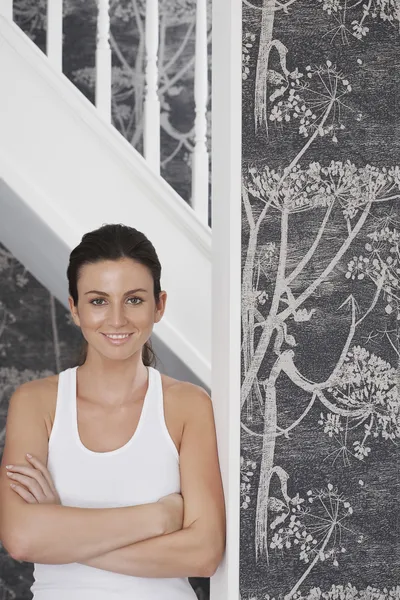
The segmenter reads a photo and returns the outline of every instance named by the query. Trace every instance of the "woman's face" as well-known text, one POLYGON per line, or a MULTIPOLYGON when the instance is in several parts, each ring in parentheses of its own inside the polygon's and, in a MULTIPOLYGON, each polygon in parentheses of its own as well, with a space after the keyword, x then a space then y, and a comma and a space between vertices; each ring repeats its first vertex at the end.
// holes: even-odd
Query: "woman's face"
POLYGON ((126 359, 139 351, 151 335, 154 323, 160 320, 165 310, 166 292, 161 291, 158 307, 155 302, 153 277, 147 267, 129 258, 125 258, 113 261, 109 260, 84 265, 81 269, 77 283, 78 291, 78 307, 74 306, 72 297, 69 297, 69 303, 74 323, 81 328, 83 335, 90 348, 111 359, 126 359), (126 333, 127 337, 119 337, 126 333))

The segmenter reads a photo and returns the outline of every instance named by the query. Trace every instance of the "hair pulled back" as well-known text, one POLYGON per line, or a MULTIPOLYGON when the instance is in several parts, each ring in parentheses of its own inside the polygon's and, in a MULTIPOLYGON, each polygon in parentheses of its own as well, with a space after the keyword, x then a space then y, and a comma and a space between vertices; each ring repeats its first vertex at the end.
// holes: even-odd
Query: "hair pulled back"
MULTIPOLYGON (((74 248, 70 254, 69 263, 67 270, 68 285, 69 293, 76 307, 78 303, 78 292, 77 285, 82 267, 87 264, 92 264, 106 260, 118 260, 124 258, 129 258, 147 267, 152 275, 154 284, 154 298, 158 304, 161 288, 160 284, 161 266, 155 248, 145 235, 134 228, 121 224, 106 224, 99 228, 84 234, 79 245, 74 248)), ((156 356, 152 347, 149 339, 142 348, 142 362, 147 366, 155 366, 156 356)), ((78 358, 78 367, 85 362, 87 354, 87 342, 85 339, 78 358)))

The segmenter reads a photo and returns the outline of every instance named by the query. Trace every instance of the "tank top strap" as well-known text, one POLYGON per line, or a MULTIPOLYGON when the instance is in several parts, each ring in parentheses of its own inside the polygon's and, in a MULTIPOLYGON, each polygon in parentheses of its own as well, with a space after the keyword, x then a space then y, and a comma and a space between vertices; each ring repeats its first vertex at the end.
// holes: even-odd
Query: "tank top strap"
POLYGON ((149 404, 147 407, 146 422, 147 426, 152 426, 158 429, 161 433, 167 444, 172 450, 176 458, 179 460, 179 455, 176 447, 170 435, 165 419, 164 398, 161 373, 153 367, 149 367, 149 377, 151 377, 152 392, 149 404))
POLYGON ((54 420, 49 440, 49 445, 51 445, 61 427, 63 429, 62 436, 68 433, 73 434, 73 407, 71 402, 74 392, 73 387, 75 384, 76 371, 77 367, 73 367, 61 371, 58 375, 58 381, 56 403, 54 420))
POLYGON ((145 399, 145 406, 143 406, 143 411, 145 414, 146 422, 149 426, 160 423, 161 419, 161 407, 159 381, 160 383, 160 374, 154 367, 148 366, 148 388, 145 399))

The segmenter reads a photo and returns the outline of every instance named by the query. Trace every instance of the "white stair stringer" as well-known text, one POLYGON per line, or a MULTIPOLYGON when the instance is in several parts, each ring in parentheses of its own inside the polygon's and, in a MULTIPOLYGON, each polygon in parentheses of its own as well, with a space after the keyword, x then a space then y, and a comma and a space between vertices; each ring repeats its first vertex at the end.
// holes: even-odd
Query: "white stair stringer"
POLYGON ((162 288, 168 292, 167 307, 164 317, 155 327, 155 335, 209 388, 211 378, 211 229, 201 223, 193 210, 161 177, 153 173, 141 155, 109 124, 100 117, 95 108, 66 77, 55 70, 46 57, 15 24, 0 16, 0 240, 66 307, 68 294, 66 276, 68 254, 79 242, 83 234, 106 223, 124 223, 144 232, 155 246, 162 265, 162 288))

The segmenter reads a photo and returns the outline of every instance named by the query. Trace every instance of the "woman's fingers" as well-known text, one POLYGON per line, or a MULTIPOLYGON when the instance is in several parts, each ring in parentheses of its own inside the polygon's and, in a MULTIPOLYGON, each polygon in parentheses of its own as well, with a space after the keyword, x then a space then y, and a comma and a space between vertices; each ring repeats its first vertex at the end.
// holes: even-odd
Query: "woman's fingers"
POLYGON ((25 485, 39 503, 44 503, 61 504, 61 500, 55 487, 50 473, 45 465, 37 458, 30 455, 26 455, 32 466, 20 465, 5 465, 10 478, 14 478, 10 473, 17 475, 16 479, 25 485))
POLYGON ((11 481, 21 483, 34 497, 37 502, 43 502, 46 498, 45 493, 40 483, 34 478, 30 476, 23 475, 17 472, 8 472, 8 476, 11 481))
POLYGON ((35 497, 27 490, 23 487, 16 484, 11 484, 11 488, 19 495, 28 503, 35 504, 33 503, 38 503, 35 497))
POLYGON ((41 472, 43 476, 46 480, 50 488, 55 494, 57 493, 51 476, 46 466, 37 458, 31 455, 29 457, 27 454, 27 459, 35 468, 36 469, 41 472))
POLYGON ((11 474, 8 476, 12 478, 12 474, 19 474, 28 478, 35 481, 37 485, 39 485, 44 495, 49 497, 53 496, 53 493, 42 473, 33 467, 22 465, 13 465, 11 466, 7 466, 7 472, 11 474))

